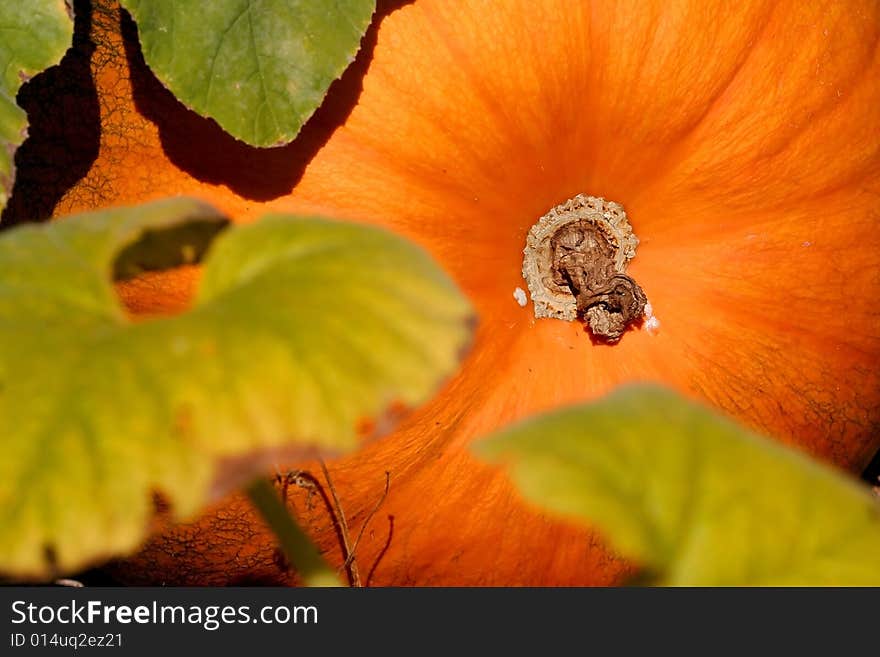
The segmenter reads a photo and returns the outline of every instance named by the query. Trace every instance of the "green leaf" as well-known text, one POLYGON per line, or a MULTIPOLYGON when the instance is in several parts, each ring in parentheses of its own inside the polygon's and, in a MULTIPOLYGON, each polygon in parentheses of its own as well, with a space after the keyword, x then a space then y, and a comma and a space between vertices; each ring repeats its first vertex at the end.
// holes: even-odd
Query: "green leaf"
POLYGON ((506 464, 516 485, 526 498, 542 507, 599 528, 622 553, 645 567, 655 583, 674 585, 880 585, 880 504, 869 490, 836 471, 790 449, 753 434, 699 406, 653 386, 625 387, 597 403, 570 408, 531 419, 479 443, 476 450, 488 459, 506 464))
POLYGON ((52 223, 15 228, 0 235, 0 425, 4 428, 0 478, 0 570, 19 577, 38 577, 132 550, 145 536, 156 492, 182 516, 194 514, 210 497, 244 484, 282 459, 353 449, 359 444, 359 427, 365 420, 378 419, 393 404, 415 405, 427 399, 441 380, 454 371, 471 335, 471 309, 456 288, 423 251, 384 230, 327 220, 276 215, 250 225, 231 228, 215 210, 196 201, 177 199, 138 207, 87 214, 52 223), (195 306, 181 315, 136 322, 127 317, 116 296, 110 277, 198 260, 209 247, 195 306))
POLYGON ((16 103, 16 95, 23 82, 34 75, 59 62, 71 44, 73 29, 72 18, 64 0, 30 0, 19 2, 10 0, 0 3, 0 70, 2 74, 0 81, 0 211, 6 206, 14 181, 14 153, 27 136, 27 115, 16 103))
POLYGON ((374 0, 213 0, 121 0, 136 22, 145 60, 160 81, 191 109, 216 120, 222 128, 237 138, 255 146, 276 146, 293 140, 302 126, 322 102, 330 85, 354 60, 375 8, 374 0))

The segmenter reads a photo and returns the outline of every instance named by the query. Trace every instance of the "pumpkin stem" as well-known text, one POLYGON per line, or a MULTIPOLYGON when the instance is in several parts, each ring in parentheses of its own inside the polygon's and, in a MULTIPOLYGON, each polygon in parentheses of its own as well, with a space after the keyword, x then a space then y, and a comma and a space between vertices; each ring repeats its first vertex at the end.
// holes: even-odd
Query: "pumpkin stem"
POLYGON ((587 325, 594 338, 611 343, 617 342, 630 324, 641 320, 645 313, 646 295, 636 281, 624 273, 627 263, 635 254, 638 238, 634 235, 621 205, 603 199, 579 195, 548 211, 530 230, 524 251, 523 274, 531 293, 536 318, 548 317, 572 321, 579 318, 587 325))

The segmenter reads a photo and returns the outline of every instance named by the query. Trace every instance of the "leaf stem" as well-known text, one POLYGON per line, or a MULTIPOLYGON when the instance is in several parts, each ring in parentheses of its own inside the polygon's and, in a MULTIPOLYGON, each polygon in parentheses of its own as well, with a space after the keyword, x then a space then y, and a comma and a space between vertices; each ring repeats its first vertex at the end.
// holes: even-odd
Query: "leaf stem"
POLYGON ((275 489, 267 479, 261 477, 249 485, 246 490, 250 501, 277 538, 287 559, 301 577, 305 586, 342 586, 335 570, 323 558, 318 548, 290 515, 275 489))

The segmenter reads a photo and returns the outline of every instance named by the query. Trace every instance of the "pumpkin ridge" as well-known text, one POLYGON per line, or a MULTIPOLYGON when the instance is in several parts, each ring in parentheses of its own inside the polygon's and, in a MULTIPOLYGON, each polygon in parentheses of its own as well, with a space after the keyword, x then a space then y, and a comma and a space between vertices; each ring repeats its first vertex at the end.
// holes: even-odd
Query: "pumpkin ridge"
MULTIPOLYGON (((664 153, 661 164, 657 167, 662 171, 671 173, 679 166, 685 163, 694 150, 701 145, 698 138, 701 127, 724 102, 757 50, 753 47, 748 46, 743 49, 743 54, 724 81, 708 100, 703 110, 679 136, 679 140, 672 149, 664 153)), ((756 33, 747 41, 752 44, 762 41, 770 29, 771 19, 778 5, 768 1, 765 6, 765 10, 756 21, 758 25, 756 33)), ((656 186, 663 184, 663 176, 659 176, 653 183, 646 186, 638 193, 642 194, 650 194, 656 186)))
MULTIPOLYGON (((473 97, 478 98, 485 109, 495 119, 494 124, 498 126, 507 126, 510 134, 522 139, 527 133, 517 129, 509 114, 498 100, 484 85, 485 74, 481 75, 474 67, 472 59, 459 46, 455 31, 447 28, 446 21, 436 19, 437 6, 424 5, 421 9, 425 15, 434 17, 432 24, 454 60, 465 74, 466 80, 470 82, 470 89, 473 97)), ((534 156, 540 151, 533 141, 528 144, 534 156)))

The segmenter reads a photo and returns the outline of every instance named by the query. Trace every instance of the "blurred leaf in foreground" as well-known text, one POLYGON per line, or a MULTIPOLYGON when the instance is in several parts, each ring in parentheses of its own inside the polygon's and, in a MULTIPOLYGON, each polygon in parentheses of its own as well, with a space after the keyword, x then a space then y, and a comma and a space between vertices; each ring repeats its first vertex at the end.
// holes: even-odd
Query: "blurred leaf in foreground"
POLYGON ((136 22, 145 61, 157 77, 183 103, 198 113, 215 119, 222 128, 237 138, 255 146, 274 146, 292 141, 308 118, 320 105, 330 86, 354 60, 375 9, 375 0, 213 0, 121 0, 136 22))
POLYGON ((11 230, 0 236, 0 424, 3 428, 0 468, 0 571, 20 577, 41 577, 131 550, 145 538, 155 492, 171 503, 178 515, 189 516, 211 497, 247 482, 280 459, 355 448, 370 419, 381 428, 386 410, 421 403, 456 366, 471 334, 471 308, 452 283, 422 250, 383 230, 328 220, 275 215, 246 226, 232 227, 212 208, 192 200, 176 199, 133 208, 109 210, 11 230), (201 259, 207 251, 200 288, 193 307, 184 314, 135 322, 124 313, 111 280, 201 259))
POLYGON ((634 386, 620 389, 603 400, 536 417, 478 443, 477 450, 483 457, 506 464, 517 487, 528 499, 542 507, 598 528, 622 554, 641 565, 652 584, 674 585, 880 585, 880 504, 866 487, 800 453, 759 437, 668 391, 650 386, 634 386))
POLYGON ((73 21, 64 0, 30 0, 24 1, 6 0, 0 3, 0 83, 0 211, 5 207, 14 182, 14 153, 27 137, 27 115, 16 103, 16 95, 23 82, 40 72, 59 62, 71 44, 73 32, 73 21))

